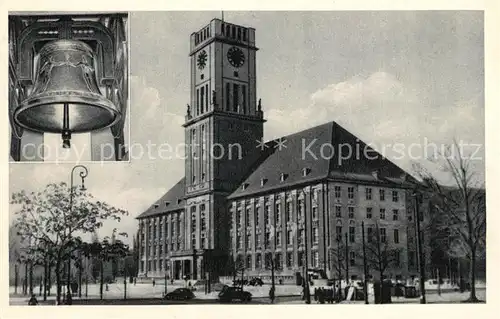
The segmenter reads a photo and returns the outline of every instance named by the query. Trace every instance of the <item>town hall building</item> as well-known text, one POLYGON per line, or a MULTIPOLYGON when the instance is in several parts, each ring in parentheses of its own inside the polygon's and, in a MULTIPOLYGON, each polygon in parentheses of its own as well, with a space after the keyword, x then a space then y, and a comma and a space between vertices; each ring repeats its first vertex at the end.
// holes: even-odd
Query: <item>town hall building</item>
POLYGON ((361 222, 365 225, 367 239, 376 231, 381 242, 396 252, 393 263, 386 271, 386 276, 403 279, 416 274, 415 248, 409 244, 408 224, 413 206, 412 192, 414 181, 406 172, 368 147, 355 136, 333 121, 263 144, 265 116, 256 89, 256 52, 255 29, 215 19, 190 37, 191 95, 184 124, 186 145, 185 176, 137 218, 139 223, 139 276, 217 280, 218 276, 229 275, 236 267, 245 269, 244 276, 267 278, 274 266, 276 277, 292 281, 307 268, 325 274, 330 278, 337 276, 338 259, 334 257, 336 249, 347 246, 345 262, 349 271, 341 270, 352 279, 363 279, 363 265, 360 255, 362 244, 361 222), (367 148, 370 152, 343 156, 340 145, 350 145, 352 150, 367 148))

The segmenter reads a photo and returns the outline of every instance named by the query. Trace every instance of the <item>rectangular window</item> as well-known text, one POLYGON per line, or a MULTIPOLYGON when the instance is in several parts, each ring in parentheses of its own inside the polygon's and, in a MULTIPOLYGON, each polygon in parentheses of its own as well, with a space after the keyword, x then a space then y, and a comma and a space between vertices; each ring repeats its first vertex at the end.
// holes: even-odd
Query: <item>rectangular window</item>
POLYGON ((225 94, 226 100, 226 110, 229 111, 230 109, 230 83, 226 83, 226 90, 225 94))
POLYGON ((355 214, 355 212, 354 207, 350 206, 348 208, 348 218, 353 219, 355 214))
POLYGON ((366 218, 370 219, 372 218, 372 214, 373 208, 371 207, 367 207, 366 210, 366 218))
POLYGON ((383 208, 381 208, 380 211, 380 219, 384 220, 385 218, 385 214, 386 210, 383 208))
POLYGON ((266 229, 265 236, 265 247, 268 248, 270 247, 271 243, 271 232, 267 230, 266 229))
POLYGON ((298 220, 302 220, 304 217, 304 203, 302 199, 298 199, 298 207, 297 218, 298 220))
POLYGON ((313 267, 319 267, 319 253, 318 251, 314 251, 313 254, 313 267))
POLYGON ((239 228, 242 226, 241 214, 242 216, 241 208, 238 208, 237 212, 236 213, 236 227, 239 228))
POLYGON ((196 112, 195 116, 199 115, 200 113, 200 89, 197 89, 196 92, 196 112))
POLYGON ((237 84, 233 84, 233 112, 238 112, 239 104, 239 85, 237 84))
POLYGON ((244 85, 242 85, 242 111, 245 115, 247 111, 246 110, 246 86, 244 85))
POLYGON ((400 264, 400 251, 396 250, 395 252, 394 250, 394 260, 395 266, 399 266, 400 264))
POLYGON ((336 229, 337 241, 341 241, 342 239, 342 226, 336 226, 336 229))
POLYGON ((387 242, 386 241, 386 229, 384 228, 380 228, 380 241, 383 243, 387 242))
POLYGON ((251 225, 251 210, 252 209, 248 208, 246 210, 246 220, 247 226, 251 225))
POLYGON ((209 95, 208 84, 206 84, 205 87, 205 111, 208 111, 209 109, 209 95))
POLYGON ((287 222, 292 222, 293 205, 292 201, 291 200, 287 202, 287 222))
POLYGON ((256 263, 255 267, 258 269, 262 267, 262 255, 260 254, 256 254, 256 263))
POLYGON ((398 244, 399 242, 399 231, 398 229, 394 229, 394 243, 398 244))
POLYGON ((341 186, 335 186, 334 188, 335 198, 341 198, 341 186))
POLYGON ((272 224, 271 223, 270 208, 268 204, 265 205, 264 216, 265 224, 268 225, 272 224))
POLYGON ((352 243, 356 242, 355 241, 355 227, 350 226, 349 229, 349 241, 352 243))
POLYGON ((255 217, 254 215, 255 221, 255 226, 256 228, 260 227, 260 218, 261 210, 259 206, 256 210, 255 217))
POLYGON ((281 224, 281 208, 280 203, 276 203, 275 206, 275 221, 277 225, 280 224, 281 224))
POLYGON ((246 236, 246 240, 245 245, 247 250, 251 250, 251 234, 247 234, 246 236))
POLYGON ((348 187, 348 199, 354 199, 354 187, 348 187))
POLYGON ((243 41, 247 41, 247 30, 245 29, 243 29, 243 41))
POLYGON ((318 227, 313 227, 313 243, 316 244, 319 242, 319 231, 318 227))
POLYGON ((313 220, 319 219, 318 218, 318 209, 317 207, 313 207, 312 210, 312 216, 313 220))
POLYGON ((246 269, 252 269, 252 257, 251 255, 247 255, 246 260, 246 269))
POLYGON ((305 231, 304 229, 300 229, 299 232, 298 241, 298 245, 304 245, 305 243, 305 231))
POLYGON ((205 89, 203 85, 200 90, 200 101, 198 102, 200 105, 200 114, 202 114, 204 113, 204 109, 205 93, 205 89))
POLYGON ((398 213, 398 209, 394 209, 393 212, 393 220, 396 221, 399 219, 398 213))
POLYGON ((350 260, 349 264, 350 262, 350 266, 355 266, 355 253, 354 251, 350 251, 349 254, 350 260))
POLYGON ((159 262, 159 271, 162 271, 163 269, 163 260, 160 259, 159 262))
POLYGON ((342 216, 342 207, 340 206, 335 206, 336 217, 339 218, 343 217, 342 216))
POLYGON ((303 267, 305 264, 305 259, 304 257, 305 255, 303 251, 299 251, 298 254, 298 265, 299 267, 303 267))
POLYGON ((392 201, 394 202, 398 202, 399 198, 398 193, 398 191, 392 191, 392 201))
POLYGON ((380 189, 379 191, 379 195, 380 201, 385 201, 385 191, 384 189, 380 189))
POLYGON ((288 229, 287 232, 287 245, 289 246, 293 245, 293 233, 291 229, 288 229))
POLYGON ((369 227, 368 229, 367 227, 367 241, 368 243, 372 242, 373 234, 373 228, 369 227))
POLYGON ((291 252, 287 252, 286 255, 286 264, 287 268, 291 268, 293 265, 293 253, 291 252))
POLYGON ((366 188, 365 190, 365 194, 366 200, 371 200, 372 198, 372 188, 366 188))
POLYGON ((243 240, 242 236, 238 235, 237 238, 237 249, 242 249, 243 241, 243 240))
POLYGON ((278 231, 276 235, 276 245, 277 247, 281 247, 282 245, 282 232, 280 231, 278 231))

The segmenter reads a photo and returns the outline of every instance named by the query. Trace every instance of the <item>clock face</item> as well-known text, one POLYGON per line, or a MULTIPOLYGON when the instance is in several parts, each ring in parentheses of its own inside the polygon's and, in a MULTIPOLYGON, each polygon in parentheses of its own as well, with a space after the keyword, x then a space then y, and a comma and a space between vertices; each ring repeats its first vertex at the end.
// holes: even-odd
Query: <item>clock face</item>
POLYGON ((205 50, 204 50, 198 55, 197 62, 198 67, 201 71, 202 68, 203 70, 206 65, 207 57, 207 54, 205 50))
POLYGON ((245 56, 242 50, 236 47, 232 47, 227 51, 227 56, 228 60, 232 66, 236 67, 240 67, 244 64, 245 60, 245 56))

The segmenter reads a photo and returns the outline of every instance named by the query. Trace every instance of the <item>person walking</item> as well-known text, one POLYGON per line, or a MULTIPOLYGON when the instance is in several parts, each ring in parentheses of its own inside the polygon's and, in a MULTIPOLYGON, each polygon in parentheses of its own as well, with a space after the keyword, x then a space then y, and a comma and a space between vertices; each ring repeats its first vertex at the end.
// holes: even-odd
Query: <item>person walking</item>
POLYGON ((72 296, 70 292, 68 290, 66 298, 66 305, 72 305, 72 296))
POLYGON ((34 305, 38 305, 38 301, 35 294, 32 294, 31 298, 29 299, 28 304, 29 305, 33 306, 34 305))
POLYGON ((269 293, 270 303, 273 304, 275 299, 275 288, 273 287, 271 287, 269 293))
POLYGON ((318 291, 318 299, 320 304, 324 304, 325 302, 325 289, 324 291, 323 287, 320 287, 318 291))
POLYGON ((155 287, 155 280, 153 278, 152 283, 153 287, 155 287))

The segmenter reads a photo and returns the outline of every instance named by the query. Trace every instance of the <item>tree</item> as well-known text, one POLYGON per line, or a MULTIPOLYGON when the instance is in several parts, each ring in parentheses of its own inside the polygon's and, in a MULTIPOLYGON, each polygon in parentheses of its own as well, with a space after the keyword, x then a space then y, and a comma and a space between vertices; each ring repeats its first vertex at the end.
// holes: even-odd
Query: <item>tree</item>
POLYGON ((19 208, 16 213, 17 218, 15 224, 22 239, 31 238, 42 246, 54 248, 55 267, 57 290, 57 301, 60 302, 62 280, 61 275, 64 262, 69 261, 81 240, 80 236, 85 234, 92 233, 103 226, 103 221, 110 219, 120 221, 122 216, 127 215, 126 211, 112 207, 106 203, 95 200, 90 193, 76 187, 73 190, 73 204, 70 208, 70 191, 66 183, 50 183, 40 192, 33 192, 29 193, 22 191, 12 194, 11 204, 17 205, 19 208))
POLYGON ((473 164, 473 159, 465 154, 463 147, 455 140, 453 144, 445 148, 431 160, 438 165, 442 171, 449 174, 453 181, 453 186, 443 186, 438 181, 429 171, 417 166, 417 171, 424 182, 425 190, 430 193, 432 204, 438 214, 434 222, 437 226, 436 236, 442 239, 441 243, 451 257, 466 258, 469 262, 469 277, 471 289, 467 302, 478 302, 475 287, 477 260, 485 254, 486 248, 486 217, 484 183, 476 174, 473 164))
POLYGON ((346 259, 345 252, 345 245, 343 240, 339 237, 337 237, 335 242, 335 246, 329 247, 329 261, 331 268, 336 274, 338 280, 341 281, 343 277, 343 273, 345 272, 345 263, 346 259))
MULTIPOLYGON (((379 223, 375 223, 373 226, 367 225, 367 232, 365 248, 366 250, 366 262, 369 269, 373 269, 379 273, 380 288, 381 296, 382 296, 383 283, 386 270, 393 266, 399 266, 400 258, 400 249, 391 248, 385 236, 385 228, 379 227, 379 223)), ((363 259, 363 255, 358 253, 357 256, 359 259, 363 259)))

